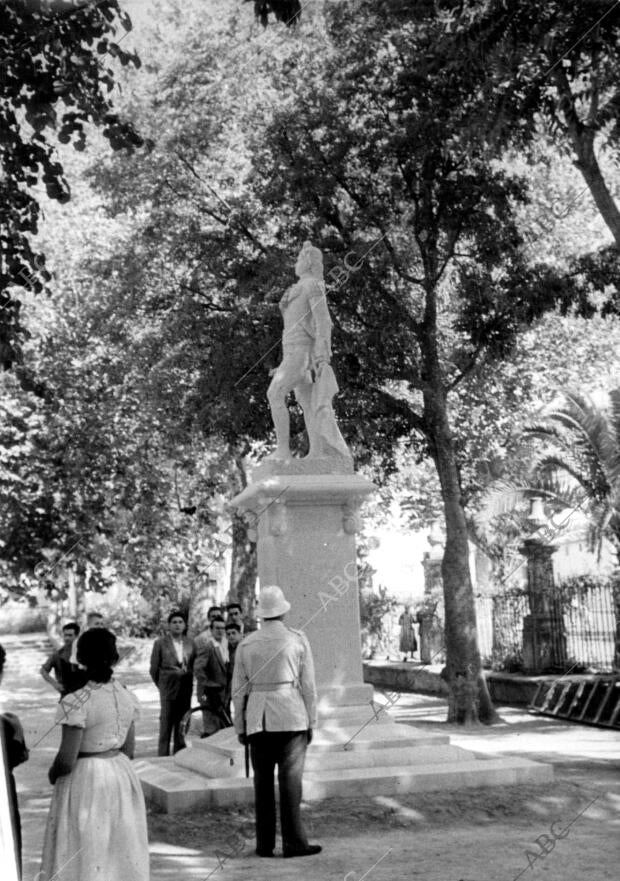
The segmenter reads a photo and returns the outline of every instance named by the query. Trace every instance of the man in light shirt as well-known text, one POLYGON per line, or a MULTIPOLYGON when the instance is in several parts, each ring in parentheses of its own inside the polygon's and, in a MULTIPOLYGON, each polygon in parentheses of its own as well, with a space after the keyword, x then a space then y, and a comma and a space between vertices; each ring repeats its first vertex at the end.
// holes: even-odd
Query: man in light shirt
POLYGON ((278 766, 281 826, 284 857, 310 856, 321 852, 321 846, 309 844, 301 819, 302 778, 306 750, 312 739, 312 730, 317 720, 316 691, 312 653, 304 632, 286 627, 282 620, 291 607, 278 586, 268 586, 261 591, 256 613, 262 620, 262 628, 246 636, 236 649, 232 687, 232 694, 235 710, 235 727, 241 744, 249 743, 254 775, 256 835, 257 839, 256 854, 262 857, 272 857, 275 845, 276 825, 274 782, 274 769, 278 766))
POLYGON ((105 628, 105 623, 103 615, 99 612, 93 611, 87 614, 87 623, 86 630, 101 628, 105 628))
POLYGON ((172 611, 168 618, 168 634, 155 640, 150 661, 150 676, 160 692, 160 724, 158 750, 158 756, 169 756, 171 735, 173 738, 173 754, 186 746, 181 727, 183 716, 190 709, 195 652, 193 641, 184 636, 186 625, 184 616, 178 611, 172 611))
MULTIPOLYGON (((86 630, 101 628, 105 628, 105 622, 102 613, 96 611, 92 611, 87 614, 86 621, 86 630)), ((85 671, 84 667, 78 663, 77 656, 77 638, 73 641, 72 650, 70 659, 70 663, 76 665, 80 670, 85 671)))

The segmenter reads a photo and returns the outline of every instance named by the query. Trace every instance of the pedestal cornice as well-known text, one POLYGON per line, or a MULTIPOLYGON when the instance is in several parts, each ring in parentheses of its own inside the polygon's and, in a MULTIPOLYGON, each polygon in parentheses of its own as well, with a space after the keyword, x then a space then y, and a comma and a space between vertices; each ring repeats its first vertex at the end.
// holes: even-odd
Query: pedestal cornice
POLYGON ((331 474, 284 475, 277 474, 264 477, 253 483, 231 500, 230 506, 240 510, 258 512, 271 504, 280 502, 288 505, 305 504, 310 503, 320 505, 347 504, 353 500, 360 502, 377 490, 374 484, 356 474, 331 474))

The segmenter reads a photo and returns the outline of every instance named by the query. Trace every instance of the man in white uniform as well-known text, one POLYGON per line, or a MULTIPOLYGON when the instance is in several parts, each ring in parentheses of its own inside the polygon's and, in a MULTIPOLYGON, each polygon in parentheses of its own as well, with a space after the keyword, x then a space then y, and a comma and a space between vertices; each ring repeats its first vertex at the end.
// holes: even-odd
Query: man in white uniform
POLYGON ((276 825, 274 782, 274 768, 278 766, 281 826, 284 857, 310 856, 321 852, 321 846, 309 844, 302 824, 300 808, 303 770, 306 750, 312 739, 312 730, 316 723, 316 691, 312 653, 304 632, 285 627, 283 617, 291 608, 279 587, 269 585, 260 592, 257 614, 262 620, 261 629, 248 635, 239 645, 236 651, 232 688, 235 711, 235 725, 241 744, 249 743, 254 776, 257 855, 272 858, 275 845, 276 825))

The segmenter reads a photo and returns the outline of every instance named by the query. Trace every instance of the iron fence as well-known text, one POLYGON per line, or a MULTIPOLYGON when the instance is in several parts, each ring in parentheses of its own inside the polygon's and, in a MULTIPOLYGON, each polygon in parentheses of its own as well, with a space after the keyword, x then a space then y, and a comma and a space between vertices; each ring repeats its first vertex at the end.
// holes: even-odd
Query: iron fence
MULTIPOLYGON (((585 669, 606 672, 613 669, 617 622, 612 585, 604 582, 594 583, 577 579, 572 582, 556 585, 541 597, 549 628, 550 653, 557 668, 578 670, 585 669)), ((523 663, 523 637, 525 620, 531 613, 527 590, 511 590, 495 595, 478 597, 476 602, 478 623, 478 635, 481 655, 491 658, 494 667, 517 671, 523 663)))

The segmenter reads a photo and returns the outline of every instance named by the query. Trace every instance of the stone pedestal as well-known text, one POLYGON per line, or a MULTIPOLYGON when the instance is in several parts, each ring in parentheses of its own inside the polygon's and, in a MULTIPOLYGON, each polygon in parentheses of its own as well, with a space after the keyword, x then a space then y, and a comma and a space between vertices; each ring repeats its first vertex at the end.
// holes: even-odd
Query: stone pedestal
POLYGON ((254 473, 252 484, 231 502, 238 510, 251 515, 257 530, 258 573, 261 586, 275 584, 281 587, 292 607, 286 619, 287 625, 304 630, 312 647, 319 695, 319 712, 323 715, 338 708, 364 704, 366 715, 373 688, 363 683, 355 535, 361 524, 359 510, 361 502, 376 489, 372 483, 352 473, 298 473, 302 460, 291 460, 289 467, 284 463, 267 463, 254 473))
POLYGON ((551 671, 554 666, 554 658, 552 636, 553 626, 552 621, 548 616, 540 615, 528 615, 523 618, 523 664, 524 672, 528 674, 537 674, 551 671))
POLYGON ((525 540, 520 549, 527 561, 528 595, 530 614, 524 618, 523 631, 523 648, 524 672, 528 674, 540 674, 561 670, 566 660, 566 641, 562 611, 555 595, 552 556, 556 549, 555 545, 546 543, 541 537, 532 537, 525 540))
MULTIPOLYGON (((360 524, 359 506, 375 487, 346 468, 333 468, 333 462, 293 460, 289 463, 267 463, 254 474, 252 484, 233 500, 234 507, 250 516, 257 532, 260 585, 279 584, 292 606, 285 623, 304 630, 312 646, 319 696, 319 722, 307 756, 304 778, 304 799, 318 799, 336 796, 373 796, 425 790, 549 781, 553 769, 521 759, 484 760, 451 745, 446 734, 431 734, 394 721, 388 713, 397 696, 381 708, 373 701, 373 686, 363 683, 355 537, 360 524)), ((202 808, 253 802, 252 780, 245 777, 244 752, 230 727, 198 741, 170 758, 142 760, 137 767, 146 797, 167 812, 189 812, 202 808)))

